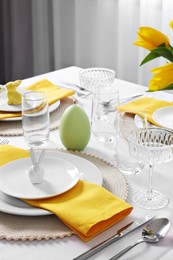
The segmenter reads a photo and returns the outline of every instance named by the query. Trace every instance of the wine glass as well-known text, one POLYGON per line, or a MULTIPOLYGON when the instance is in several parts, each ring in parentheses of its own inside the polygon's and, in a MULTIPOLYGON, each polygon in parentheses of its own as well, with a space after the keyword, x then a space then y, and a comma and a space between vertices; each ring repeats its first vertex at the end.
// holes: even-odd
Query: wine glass
POLYGON ((31 91, 25 92, 22 96, 22 118, 23 134, 26 141, 30 147, 30 154, 33 165, 31 167, 28 171, 29 176, 32 183, 41 183, 43 179, 44 171, 41 165, 42 160, 43 162, 45 150, 41 150, 39 157, 35 152, 35 148, 41 147, 48 142, 49 136, 49 118, 48 103, 48 99, 47 94, 41 91, 31 91))
POLYGON ((152 184, 153 168, 155 163, 164 163, 173 160, 173 132, 166 129, 160 128, 142 128, 144 129, 139 129, 133 132, 131 132, 128 138, 129 146, 129 153, 133 156, 149 164, 149 184, 147 190, 141 190, 134 194, 132 200, 140 207, 146 209, 158 209, 162 208, 166 206, 168 202, 167 196, 163 194, 158 191, 153 189, 152 184))

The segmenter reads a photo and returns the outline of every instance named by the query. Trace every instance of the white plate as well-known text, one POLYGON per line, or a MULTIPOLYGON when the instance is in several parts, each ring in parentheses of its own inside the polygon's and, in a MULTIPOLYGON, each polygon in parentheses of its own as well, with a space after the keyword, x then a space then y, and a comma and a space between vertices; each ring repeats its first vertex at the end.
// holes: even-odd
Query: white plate
MULTIPOLYGON (((22 111, 22 107, 20 103, 20 105, 8 105, 7 101, 6 103, 0 106, 0 111, 7 112, 13 112, 11 113, 16 112, 20 112, 22 111)), ((24 92, 29 92, 29 91, 18 89, 18 91, 22 94, 26 93, 24 92)))
MULTIPOLYGON (((45 152, 47 153, 46 157, 58 158, 66 160, 71 163, 75 165, 80 173, 86 181, 91 182, 97 184, 101 186, 103 181, 102 176, 99 170, 94 164, 89 161, 85 159, 75 155, 57 151, 49 151, 45 152)), ((31 206, 19 199, 9 196, 6 194, 0 191, 0 211, 6 213, 17 215, 34 216, 48 215, 53 214, 49 212, 43 209, 37 208, 31 206)))
MULTIPOLYGON (((60 100, 57 101, 49 106, 49 112, 51 113, 52 112, 60 106, 60 100)), ((0 120, 1 121, 21 121, 22 119, 22 117, 14 117, 12 118, 8 118, 0 120)))
POLYGON ((164 107, 157 110, 153 113, 152 117, 156 123, 163 127, 168 128, 172 130, 173 128, 173 106, 167 106, 169 107, 164 107))
MULTIPOLYGON (((6 103, 0 106, 0 111, 7 112, 13 112, 11 113, 16 112, 20 112, 22 111, 22 107, 21 103, 20 105, 8 105, 8 103, 6 103)), ((38 106, 38 102, 37 102, 34 107, 33 103, 32 101, 32 109, 37 107, 38 106)), ((28 91, 24 91, 20 93, 23 94, 27 92, 30 92, 28 91)), ((36 93, 36 96, 40 97, 40 95, 36 93)), ((27 108, 30 109, 31 109, 31 105, 30 107, 27 108)), ((40 103, 41 105, 41 100, 40 103)))
POLYGON ((21 112, 22 110, 21 105, 8 105, 8 103, 6 103, 0 106, 0 111, 7 112, 21 112))
POLYGON ((26 199, 40 199, 52 197, 63 193, 67 191, 73 187, 78 182, 79 178, 79 173, 77 168, 71 163, 63 159, 46 156, 42 164, 44 171, 44 179, 42 183, 38 184, 32 184, 29 177, 28 173, 28 169, 32 166, 31 159, 29 158, 25 158, 13 161, 7 164, 0 168, 0 190, 9 195, 17 198, 26 199))
POLYGON ((51 215, 52 213, 43 209, 37 208, 35 208, 19 199, 12 197, 0 191, 0 211, 6 213, 15 215, 32 216, 38 216, 51 215))

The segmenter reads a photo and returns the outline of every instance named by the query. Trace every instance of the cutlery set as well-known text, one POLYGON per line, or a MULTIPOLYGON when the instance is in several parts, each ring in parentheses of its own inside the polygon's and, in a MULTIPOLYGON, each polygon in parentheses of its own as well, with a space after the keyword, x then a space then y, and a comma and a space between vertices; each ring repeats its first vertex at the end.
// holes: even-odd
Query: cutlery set
POLYGON ((121 251, 111 258, 108 260, 113 260, 117 259, 132 248, 137 245, 143 242, 154 243, 159 242, 160 239, 166 236, 170 228, 170 221, 166 218, 155 218, 155 216, 149 215, 148 215, 143 218, 134 221, 126 225, 119 230, 118 230, 116 234, 101 243, 90 249, 84 253, 75 258, 72 259, 75 260, 83 260, 87 259, 111 244, 120 239, 131 232, 143 225, 145 224, 145 225, 142 231, 142 238, 127 247, 121 251))

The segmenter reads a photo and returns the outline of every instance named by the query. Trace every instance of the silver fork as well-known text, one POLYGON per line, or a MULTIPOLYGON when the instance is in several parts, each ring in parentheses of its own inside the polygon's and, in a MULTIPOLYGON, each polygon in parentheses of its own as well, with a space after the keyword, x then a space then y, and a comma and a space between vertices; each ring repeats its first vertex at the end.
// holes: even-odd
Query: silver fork
POLYGON ((80 97, 86 97, 91 95, 93 93, 91 92, 87 93, 83 93, 76 91, 77 96, 80 97))
POLYGON ((60 83, 64 84, 68 86, 68 85, 74 87, 78 88, 80 90, 90 92, 90 91, 85 88, 78 85, 78 84, 67 82, 61 81, 57 81, 60 83))
POLYGON ((0 145, 4 145, 9 143, 9 140, 5 139, 0 139, 0 145))
POLYGON ((71 89, 75 90, 76 94, 80 97, 85 97, 90 95, 94 93, 93 92, 83 87, 81 87, 81 86, 74 83, 72 83, 61 81, 56 82, 62 84, 63 84, 67 87, 71 88, 71 89), (83 93, 79 91, 84 91, 83 93))

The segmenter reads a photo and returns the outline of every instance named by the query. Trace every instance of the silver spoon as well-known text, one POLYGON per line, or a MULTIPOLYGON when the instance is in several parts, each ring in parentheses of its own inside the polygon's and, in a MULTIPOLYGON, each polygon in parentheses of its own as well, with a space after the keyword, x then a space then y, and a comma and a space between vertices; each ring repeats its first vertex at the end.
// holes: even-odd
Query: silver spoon
MULTIPOLYGON (((110 105, 110 103, 116 98, 111 98, 110 100, 106 101, 101 101, 101 104, 106 107, 110 105)), ((133 98, 143 95, 140 93, 136 94, 135 94, 129 98, 133 98)), ((128 98, 123 97, 125 98, 120 98, 120 100, 126 99, 128 98)))
POLYGON ((142 238, 137 241, 133 244, 127 247, 111 258, 108 260, 113 260, 117 259, 132 248, 137 245, 143 242, 154 243, 159 241, 161 237, 162 238, 165 237, 170 227, 170 221, 166 218, 162 218, 158 219, 155 219, 147 225, 144 228, 142 232, 142 238))

